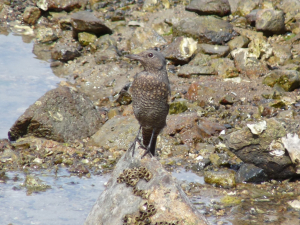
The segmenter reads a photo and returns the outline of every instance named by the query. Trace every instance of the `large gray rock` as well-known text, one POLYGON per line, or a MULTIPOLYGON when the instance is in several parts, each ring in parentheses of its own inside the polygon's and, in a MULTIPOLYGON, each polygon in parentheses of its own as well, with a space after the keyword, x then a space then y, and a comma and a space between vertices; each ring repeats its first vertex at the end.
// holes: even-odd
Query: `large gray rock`
POLYGON ((264 9, 266 10, 259 10, 256 14, 256 28, 258 31, 262 31, 263 33, 267 35, 276 34, 280 34, 285 32, 286 31, 284 21, 284 12, 280 10, 264 9))
POLYGON ((163 224, 159 222, 166 222, 184 225, 197 225, 208 224, 205 218, 199 212, 189 201, 187 197, 181 188, 170 174, 166 171, 155 157, 150 158, 148 155, 141 160, 141 157, 145 151, 137 146, 133 158, 131 151, 127 151, 119 161, 109 181, 105 191, 101 194, 96 203, 90 212, 85 222, 85 225, 109 225, 138 224, 163 224), (132 171, 134 167, 138 168, 140 172, 142 166, 147 173, 139 173, 137 178, 132 171), (126 169, 130 175, 125 177, 123 174, 126 169), (135 220, 139 217, 139 221, 135 220))
POLYGON ((87 32, 92 33, 98 36, 106 34, 111 34, 112 30, 109 28, 99 19, 91 12, 85 11, 80 11, 73 14, 72 13, 71 20, 72 18, 73 36, 75 38, 77 38, 79 32, 87 32))
POLYGON ((101 126, 101 119, 99 114, 90 100, 84 94, 80 93, 74 88, 60 86, 57 88, 49 91, 26 110, 24 114, 20 116, 13 126, 10 128, 9 135, 9 140, 14 141, 21 137, 30 135, 50 139, 61 142, 67 142, 88 137, 94 134, 101 126))
POLYGON ((229 0, 221 0, 217 1, 213 0, 192 0, 190 4, 186 7, 186 10, 198 13, 200 15, 213 15, 224 16, 230 14, 230 5, 228 1, 229 0))
POLYGON ((200 16, 202 17, 187 18, 179 20, 180 21, 174 20, 170 22, 173 24, 173 34, 176 36, 186 36, 191 37, 198 41, 198 43, 221 44, 228 41, 232 39, 233 26, 229 23, 221 19, 211 16, 200 16))
POLYGON ((263 169, 268 176, 268 178, 277 178, 282 179, 290 177, 296 174, 295 167, 290 158, 290 157, 285 154, 276 155, 277 153, 275 148, 274 150, 274 142, 275 142, 286 135, 285 128, 274 118, 266 120, 266 128, 258 134, 253 134, 249 127, 245 127, 226 136, 225 141, 228 148, 242 160, 246 163, 254 164, 256 166, 263 169))

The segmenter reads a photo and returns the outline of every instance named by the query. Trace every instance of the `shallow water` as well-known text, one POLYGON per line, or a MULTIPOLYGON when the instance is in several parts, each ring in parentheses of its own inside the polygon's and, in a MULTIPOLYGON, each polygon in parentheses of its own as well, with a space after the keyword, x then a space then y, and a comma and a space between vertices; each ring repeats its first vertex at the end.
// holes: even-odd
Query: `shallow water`
POLYGON ((7 132, 21 114, 32 104, 49 90, 54 89, 61 80, 61 79, 54 75, 50 67, 50 63, 36 59, 36 57, 32 52, 34 42, 24 43, 21 36, 17 36, 11 33, 8 36, 0 35, 0 138, 7 138, 7 132))
POLYGON ((50 185, 51 189, 46 190, 45 192, 33 193, 27 196, 25 188, 20 188, 25 179, 26 174, 18 172, 7 172, 6 175, 8 178, 4 183, 0 183, 0 224, 45 224, 50 225, 65 224, 63 225, 71 224, 75 225, 83 224, 89 212, 92 208, 96 200, 105 187, 104 184, 109 179, 109 175, 93 176, 90 178, 73 176, 69 174, 66 169, 60 169, 56 175, 53 171, 43 171, 31 173, 31 175, 35 175, 45 182, 45 184, 50 185))

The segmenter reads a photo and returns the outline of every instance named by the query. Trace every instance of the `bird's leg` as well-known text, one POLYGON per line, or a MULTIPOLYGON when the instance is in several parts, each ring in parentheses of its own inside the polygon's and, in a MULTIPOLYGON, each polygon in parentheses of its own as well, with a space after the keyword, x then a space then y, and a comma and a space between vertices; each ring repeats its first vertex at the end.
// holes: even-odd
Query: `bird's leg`
POLYGON ((155 129, 153 129, 151 136, 150 141, 146 149, 146 151, 141 158, 141 159, 148 154, 150 155, 151 158, 152 156, 152 151, 153 153, 153 157, 155 154, 156 138, 154 138, 155 134, 155 129), (154 149, 153 151, 153 147, 154 145, 154 149))
POLYGON ((141 144, 141 140, 139 139, 139 135, 142 127, 140 125, 140 129, 139 127, 138 133, 133 142, 131 145, 128 150, 131 151, 129 150, 133 149, 132 152, 132 158, 134 156, 135 146, 136 148, 136 143, 137 141, 140 145, 141 144))

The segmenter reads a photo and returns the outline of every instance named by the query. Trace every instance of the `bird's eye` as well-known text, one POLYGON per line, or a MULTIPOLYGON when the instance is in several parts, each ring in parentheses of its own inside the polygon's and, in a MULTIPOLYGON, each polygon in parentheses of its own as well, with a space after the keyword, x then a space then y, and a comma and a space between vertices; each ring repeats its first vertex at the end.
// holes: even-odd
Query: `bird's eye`
POLYGON ((150 53, 149 52, 148 57, 152 58, 153 57, 153 53, 150 53))

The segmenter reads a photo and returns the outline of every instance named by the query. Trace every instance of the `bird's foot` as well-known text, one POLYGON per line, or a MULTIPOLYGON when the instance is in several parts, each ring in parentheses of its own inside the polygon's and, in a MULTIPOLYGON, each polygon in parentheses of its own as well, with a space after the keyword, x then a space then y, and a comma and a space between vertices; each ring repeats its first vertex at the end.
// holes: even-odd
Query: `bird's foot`
POLYGON ((131 145, 128 150, 130 150, 128 151, 132 150, 132 156, 133 158, 134 154, 136 146, 136 142, 138 142, 141 146, 141 140, 137 137, 136 137, 131 145))
POLYGON ((143 148, 146 150, 142 157, 141 158, 141 159, 147 155, 148 153, 151 158, 152 156, 152 154, 150 150, 150 144, 146 149, 143 145, 142 149, 143 148))

